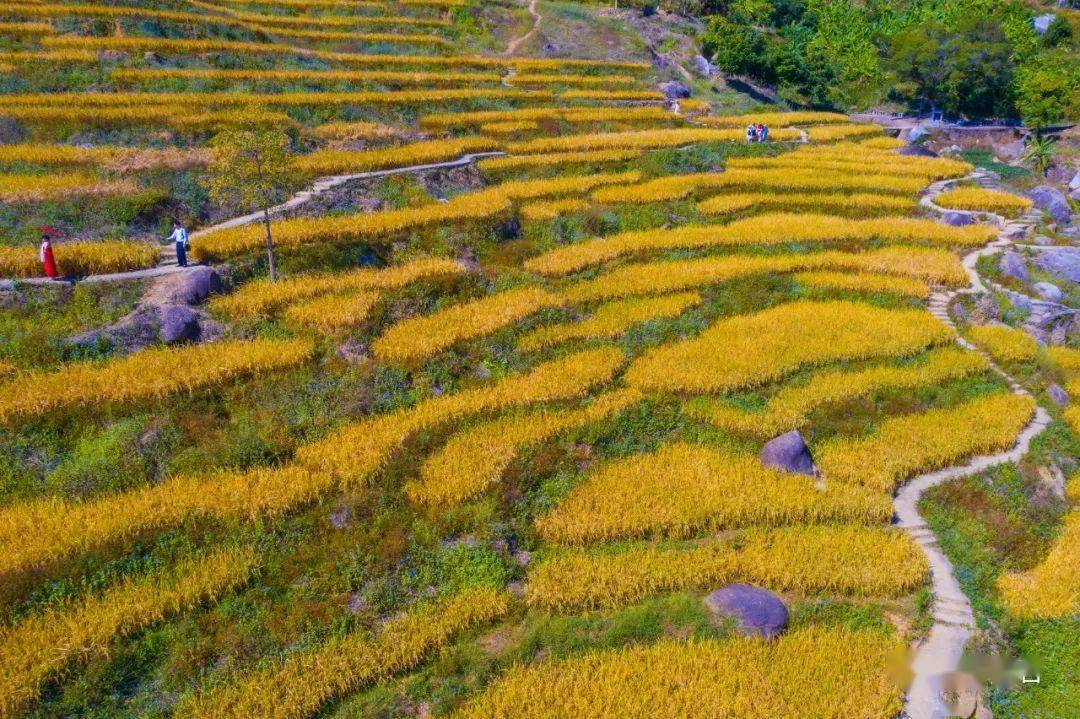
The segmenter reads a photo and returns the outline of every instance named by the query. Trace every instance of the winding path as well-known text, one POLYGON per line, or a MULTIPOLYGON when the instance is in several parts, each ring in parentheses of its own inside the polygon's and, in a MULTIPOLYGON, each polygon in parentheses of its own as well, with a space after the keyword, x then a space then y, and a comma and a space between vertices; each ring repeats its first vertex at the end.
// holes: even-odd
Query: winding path
POLYGON ((509 42, 503 54, 505 56, 511 56, 529 39, 538 32, 542 20, 542 16, 537 10, 537 0, 530 0, 527 10, 530 15, 533 19, 533 23, 530 29, 522 35, 512 38, 509 42))
MULTIPOLYGON (((1036 406, 1034 416, 1019 434, 1013 447, 1007 451, 973 458, 965 464, 923 474, 912 478, 900 488, 894 499, 894 508, 897 524, 919 544, 930 565, 933 601, 933 623, 927 639, 918 647, 912 667, 914 677, 905 700, 905 715, 911 719, 943 719, 951 715, 943 700, 943 675, 956 671, 966 646, 977 626, 971 605, 954 574, 953 567, 938 545, 935 536, 918 512, 917 506, 923 492, 945 482, 974 475, 1000 464, 1019 462, 1029 451, 1031 441, 1049 425, 1050 416, 1042 406, 1036 406)), ((969 286, 955 291, 937 292, 930 295, 928 307, 932 314, 955 330, 956 326, 948 311, 949 304, 957 295, 982 293, 989 291, 977 273, 976 264, 980 257, 1000 252, 1026 233, 1029 224, 1009 222, 997 215, 988 215, 988 219, 1003 229, 998 239, 966 255, 962 261, 970 281, 969 286)), ((989 361, 991 369, 1006 379, 1015 395, 1032 396, 986 354, 962 338, 957 342, 966 349, 980 353, 989 361)), ((920 202, 923 206, 937 212, 947 211, 935 204, 933 199, 956 180, 933 183, 920 202)), ((987 175, 977 171, 965 179, 978 179, 987 175)), ((968 213, 984 216, 988 213, 968 213)))

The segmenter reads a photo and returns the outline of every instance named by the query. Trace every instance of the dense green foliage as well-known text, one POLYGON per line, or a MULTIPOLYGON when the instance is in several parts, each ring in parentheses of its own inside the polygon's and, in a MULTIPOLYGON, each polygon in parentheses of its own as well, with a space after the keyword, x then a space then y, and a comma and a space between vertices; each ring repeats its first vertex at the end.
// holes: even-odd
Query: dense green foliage
POLYGON ((1080 71, 1072 29, 1064 14, 1057 17, 1041 37, 1032 26, 1032 9, 1017 0, 994 2, 987 0, 870 0, 862 4, 849 0, 714 0, 695 10, 711 14, 702 45, 721 70, 775 85, 782 98, 795 104, 843 109, 860 108, 888 100, 923 110, 935 105, 951 117, 1018 117, 1039 128, 1077 114, 1080 71))

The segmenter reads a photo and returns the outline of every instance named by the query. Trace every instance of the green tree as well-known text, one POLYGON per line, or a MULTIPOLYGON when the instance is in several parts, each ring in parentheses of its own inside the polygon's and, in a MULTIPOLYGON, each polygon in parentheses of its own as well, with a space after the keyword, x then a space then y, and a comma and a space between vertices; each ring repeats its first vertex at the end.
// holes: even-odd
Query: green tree
POLYGON ((1050 53, 1044 53, 1019 67, 1014 80, 1014 90, 1016 110, 1025 124, 1037 132, 1057 122, 1080 115, 1080 67, 1073 56, 1060 50, 1050 53))
POLYGON ((880 61, 880 53, 874 42, 875 32, 868 14, 851 0, 810 0, 807 7, 815 22, 815 35, 805 47, 810 63, 827 66, 837 81, 830 91, 832 105, 839 107, 866 107, 879 99, 884 93, 886 76, 880 61))
POLYGON ((763 60, 765 48, 765 38, 763 33, 756 28, 735 23, 720 15, 711 18, 702 39, 703 49, 706 55, 711 57, 719 69, 727 73, 761 76, 766 66, 763 60))
POLYGON ((214 200, 221 203, 235 202, 246 207, 253 207, 262 211, 270 280, 276 280, 276 261, 269 212, 270 208, 282 200, 296 183, 296 179, 289 150, 289 137, 280 130, 253 122, 243 123, 219 133, 211 140, 214 161, 209 181, 209 191, 214 200))

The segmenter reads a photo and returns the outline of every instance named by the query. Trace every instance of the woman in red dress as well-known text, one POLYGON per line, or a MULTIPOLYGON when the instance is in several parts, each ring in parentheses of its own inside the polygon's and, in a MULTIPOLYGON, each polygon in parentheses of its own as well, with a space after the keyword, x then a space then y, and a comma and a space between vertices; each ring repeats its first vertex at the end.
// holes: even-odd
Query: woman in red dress
POLYGON ((51 278, 56 279, 59 275, 56 264, 49 234, 43 232, 40 250, 40 259, 45 276, 51 278))

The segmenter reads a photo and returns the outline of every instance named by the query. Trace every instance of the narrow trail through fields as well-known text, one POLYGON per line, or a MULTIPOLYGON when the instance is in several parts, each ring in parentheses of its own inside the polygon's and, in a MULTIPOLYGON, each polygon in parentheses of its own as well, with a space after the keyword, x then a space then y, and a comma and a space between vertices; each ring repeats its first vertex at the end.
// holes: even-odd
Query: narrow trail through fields
POLYGON ((527 8, 528 12, 533 19, 533 23, 530 29, 525 33, 510 40, 503 54, 505 56, 510 56, 517 52, 518 49, 536 33, 538 32, 542 20, 542 16, 537 10, 537 0, 531 0, 527 8))
MULTIPOLYGON (((919 514, 916 507, 924 491, 945 482, 974 475, 999 464, 1019 462, 1029 451, 1031 441, 1043 431, 1050 421, 1048 411, 1037 405, 1034 416, 1020 433, 1012 449, 997 454, 976 457, 964 464, 913 477, 899 489, 893 503, 897 524, 918 543, 930 565, 933 601, 933 622, 928 638, 918 647, 913 665, 914 677, 905 700, 905 714, 911 719, 943 719, 951 715, 943 700, 943 675, 955 671, 976 625, 970 602, 962 590, 950 562, 938 545, 936 537, 919 514)), ((997 240, 966 255, 962 262, 970 281, 970 286, 954 291, 932 293, 928 302, 930 313, 956 330, 948 309, 950 302, 958 295, 988 292, 976 269, 979 257, 998 253, 1026 234, 1030 222, 1010 222, 999 216, 986 213, 968 213, 989 219, 1003 229, 997 240)), ((1006 380, 1014 394, 1032 396, 985 353, 963 339, 958 339, 958 344, 987 358, 992 369, 1006 380)), ((920 204, 936 212, 947 211, 934 204, 934 198, 956 181, 944 181, 930 185, 920 204)), ((977 181, 988 176, 978 170, 968 177, 977 181)))

